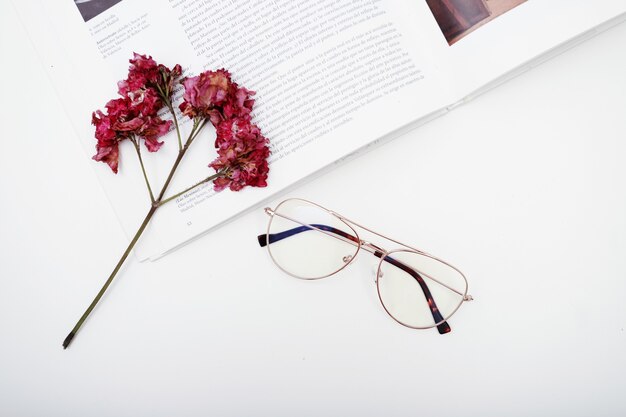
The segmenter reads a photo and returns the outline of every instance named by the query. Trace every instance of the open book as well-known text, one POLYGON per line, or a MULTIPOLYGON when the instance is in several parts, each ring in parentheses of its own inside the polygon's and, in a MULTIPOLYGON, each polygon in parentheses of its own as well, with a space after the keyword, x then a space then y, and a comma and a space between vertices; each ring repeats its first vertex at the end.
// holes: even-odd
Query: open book
MULTIPOLYGON (((81 0, 47 1, 14 1, 48 72, 87 155, 96 153, 90 114, 116 95, 116 81, 125 78, 132 52, 147 54, 168 67, 182 63, 188 76, 207 69, 228 68, 237 83, 257 92, 254 119, 271 142, 270 176, 268 188, 215 193, 209 183, 160 208, 135 250, 140 259, 155 258, 270 198, 276 193, 381 141, 387 140, 442 114, 480 93, 626 17, 625 0, 574 1, 474 0, 224 0, 81 0)), ((113 175, 104 163, 93 166, 128 236, 132 236, 149 207, 149 199, 131 143, 122 143, 119 175, 113 175)), ((214 133, 208 128, 188 152, 169 189, 172 195, 212 173, 207 165, 214 157, 214 133)), ((159 189, 178 150, 176 139, 170 134, 160 152, 144 156, 151 182, 159 189)), ((397 168, 410 171, 410 167, 372 166, 383 174, 397 168)), ((337 178, 348 185, 355 178, 337 178)))

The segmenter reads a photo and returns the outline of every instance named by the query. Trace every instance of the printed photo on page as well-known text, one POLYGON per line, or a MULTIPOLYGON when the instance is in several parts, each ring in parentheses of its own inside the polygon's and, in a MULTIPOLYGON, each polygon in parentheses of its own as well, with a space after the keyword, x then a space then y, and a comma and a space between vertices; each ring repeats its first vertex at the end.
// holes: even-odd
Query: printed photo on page
POLYGON ((449 45, 452 45, 478 28, 517 6, 528 0, 426 0, 427 3, 449 45))

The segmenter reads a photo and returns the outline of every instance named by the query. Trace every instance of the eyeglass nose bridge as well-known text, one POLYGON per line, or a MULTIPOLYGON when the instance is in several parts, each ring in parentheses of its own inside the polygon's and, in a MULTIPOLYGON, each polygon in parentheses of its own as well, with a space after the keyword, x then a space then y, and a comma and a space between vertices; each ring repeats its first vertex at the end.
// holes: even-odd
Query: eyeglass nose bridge
POLYGON ((368 241, 362 240, 360 240, 360 244, 361 248, 365 250, 374 254, 375 256, 380 257, 385 257, 388 252, 387 250, 380 247, 368 241))
MULTIPOLYGON (((368 241, 360 240, 359 242, 362 249, 366 250, 366 251, 371 253, 378 258, 383 259, 387 256, 388 251, 368 241)), ((377 268, 373 271, 374 275, 374 283, 377 283, 378 279, 382 277, 383 275, 382 271, 377 268)))
MULTIPOLYGON (((379 257, 384 257, 387 252, 386 250, 370 242, 360 239, 358 243, 360 248, 374 254, 379 257)), ((347 255, 342 258, 344 263, 348 264, 354 259, 354 255, 347 255)), ((351 243, 356 243, 355 241, 351 243)))

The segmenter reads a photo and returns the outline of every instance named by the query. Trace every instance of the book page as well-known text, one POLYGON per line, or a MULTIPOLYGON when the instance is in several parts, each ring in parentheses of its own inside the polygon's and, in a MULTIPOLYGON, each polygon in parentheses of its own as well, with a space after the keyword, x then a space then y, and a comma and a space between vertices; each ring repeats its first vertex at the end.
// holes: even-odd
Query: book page
POLYGON ((626 13, 626 0, 612 0, 587 1, 581 0, 552 0, 548 1, 520 0, 421 0, 430 16, 430 21, 421 32, 430 39, 434 60, 439 63, 440 73, 446 73, 446 77, 457 92, 457 100, 461 99, 518 67, 529 64, 536 58, 547 52, 558 48, 579 36, 584 36, 595 27, 626 13))
MULTIPOLYGON (((271 168, 268 188, 216 193, 209 183, 160 208, 135 251, 141 259, 161 254, 181 244, 370 143, 442 108, 451 101, 452 92, 432 64, 429 49, 419 47, 422 41, 408 14, 403 13, 392 0, 372 0, 353 2, 298 0, 220 1, 204 0, 77 0, 62 2, 15 2, 57 89, 82 145, 89 156, 93 155, 95 144, 90 114, 116 96, 116 81, 125 77, 132 52, 149 54, 158 62, 170 67, 178 63, 183 65, 187 77, 208 69, 228 68, 236 82, 257 92, 254 118, 271 142, 271 168), (392 105, 395 112, 380 112, 392 105)), ((119 175, 113 175, 105 164, 95 166, 96 172, 127 234, 131 237, 150 206, 137 159, 131 143, 122 143, 119 175)), ((212 174, 207 164, 215 158, 214 133, 210 127, 193 144, 166 195, 171 195, 212 174)), ((176 137, 170 132, 160 152, 143 155, 153 188, 159 190, 178 151, 176 137)), ((189 123, 182 123, 183 132, 189 132, 189 123)))

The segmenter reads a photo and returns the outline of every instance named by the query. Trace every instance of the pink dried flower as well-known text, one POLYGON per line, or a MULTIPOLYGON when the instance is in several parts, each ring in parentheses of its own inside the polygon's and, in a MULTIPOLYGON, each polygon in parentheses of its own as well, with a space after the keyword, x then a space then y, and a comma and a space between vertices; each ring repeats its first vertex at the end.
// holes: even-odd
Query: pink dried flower
POLYGON ((249 117, 254 101, 251 97, 255 92, 239 86, 231 80, 230 73, 223 69, 215 71, 206 71, 195 77, 186 78, 182 83, 185 89, 183 97, 183 102, 180 106, 181 111, 190 118, 199 117, 208 118, 215 127, 222 121, 235 117, 249 117))
POLYGON ((267 140, 256 125, 251 123, 249 117, 237 117, 232 119, 223 121, 218 125, 216 143, 218 158, 209 165, 218 172, 223 172, 223 176, 214 179, 214 187, 217 192, 229 187, 232 191, 238 191, 246 186, 263 187, 267 186, 267 178, 269 170, 267 159, 270 153, 267 140))
POLYGON ((216 128, 217 136, 215 144, 219 157, 209 165, 222 175, 213 181, 216 192, 228 187, 235 192, 246 186, 263 187, 267 185, 266 181, 269 169, 267 159, 270 153, 267 140, 256 125, 251 123, 251 113, 254 103, 252 97, 255 93, 232 81, 229 73, 223 69, 215 71, 206 71, 197 76, 185 79, 182 83, 185 89, 183 97, 184 102, 180 106, 181 112, 191 118, 199 117, 209 119, 216 128))
POLYGON ((126 80, 122 80, 118 82, 118 91, 121 96, 125 97, 129 92, 133 92, 145 88, 150 84, 154 84, 158 82, 160 75, 158 65, 150 56, 142 55, 135 53, 133 59, 129 60, 130 64, 128 76, 126 80))
POLYGON ((185 91, 183 97, 183 102, 180 106, 181 111, 186 115, 192 118, 197 116, 201 116, 210 118, 214 125, 219 121, 218 115, 213 111, 216 107, 221 106, 227 97, 231 83, 230 74, 224 68, 216 71, 207 71, 202 73, 195 77, 188 77, 182 81, 185 91))
POLYGON ((106 105, 107 115, 98 110, 92 114, 92 122, 96 127, 95 136, 97 140, 96 148, 97 152, 93 159, 107 163, 116 174, 118 171, 118 158, 119 154, 118 143, 125 139, 133 137, 143 138, 148 151, 155 152, 162 146, 163 142, 158 142, 159 138, 168 132, 172 124, 170 120, 164 121, 157 116, 157 112, 162 105, 160 100, 151 89, 137 91, 138 97, 132 92, 128 97, 110 100, 106 105))
POLYGON ((134 105, 140 107, 139 111, 146 117, 153 117, 163 107, 164 103, 170 106, 171 97, 174 87, 174 82, 182 75, 182 67, 177 64, 171 70, 167 67, 157 63, 149 56, 134 53, 134 58, 129 60, 130 64, 128 76, 126 80, 122 80, 118 82, 118 93, 125 98, 129 98, 134 105))
POLYGON ((160 89, 164 92, 171 89, 176 78, 180 77, 182 70, 181 66, 177 64, 171 70, 166 66, 157 63, 149 56, 134 53, 134 58, 129 60, 130 65, 127 79, 118 82, 118 91, 121 96, 125 96, 130 92, 141 89, 152 88, 160 89))

